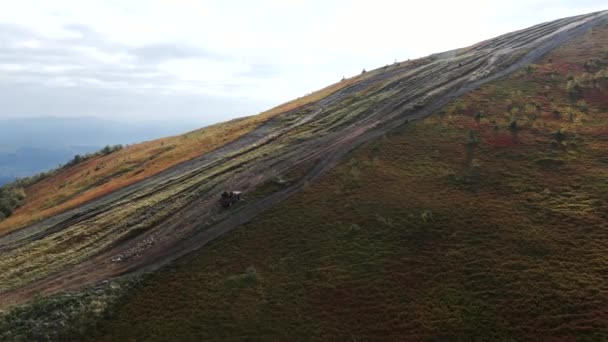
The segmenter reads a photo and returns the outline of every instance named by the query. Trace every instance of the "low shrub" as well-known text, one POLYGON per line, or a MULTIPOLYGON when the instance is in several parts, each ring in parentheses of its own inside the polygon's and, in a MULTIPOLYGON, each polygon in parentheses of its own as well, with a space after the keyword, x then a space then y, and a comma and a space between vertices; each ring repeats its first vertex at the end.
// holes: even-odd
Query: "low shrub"
POLYGON ((138 282, 133 279, 116 282, 109 282, 74 293, 62 293, 46 297, 36 297, 31 302, 14 307, 5 313, 0 312, 0 341, 69 341, 78 340, 95 327, 100 318, 111 316, 111 309, 126 292, 126 290, 138 282))
POLYGON ((25 193, 22 187, 15 184, 10 184, 0 187, 0 220, 10 216, 15 209, 20 206, 26 197, 25 193))

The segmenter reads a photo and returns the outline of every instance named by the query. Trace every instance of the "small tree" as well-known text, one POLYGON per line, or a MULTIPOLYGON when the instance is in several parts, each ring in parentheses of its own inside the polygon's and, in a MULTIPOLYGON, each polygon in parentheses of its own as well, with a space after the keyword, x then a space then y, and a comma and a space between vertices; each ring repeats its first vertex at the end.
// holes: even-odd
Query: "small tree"
POLYGON ((474 117, 475 120, 477 124, 479 124, 483 116, 483 113, 481 112, 477 112, 474 117))
POLYGON ((467 145, 472 146, 476 146, 479 142, 479 140, 475 132, 476 131, 470 130, 469 132, 467 141, 467 145))
POLYGON ((561 128, 553 134, 554 139, 559 143, 561 143, 567 139, 567 135, 566 134, 562 128, 561 128))
POLYGON ((518 126, 517 117, 516 113, 519 111, 515 109, 517 108, 513 108, 511 112, 510 119, 509 128, 512 130, 510 131, 515 131, 519 128, 518 126))
POLYGON ((536 66, 532 64, 531 64, 524 66, 524 69, 527 75, 531 75, 535 73, 536 69, 536 66))

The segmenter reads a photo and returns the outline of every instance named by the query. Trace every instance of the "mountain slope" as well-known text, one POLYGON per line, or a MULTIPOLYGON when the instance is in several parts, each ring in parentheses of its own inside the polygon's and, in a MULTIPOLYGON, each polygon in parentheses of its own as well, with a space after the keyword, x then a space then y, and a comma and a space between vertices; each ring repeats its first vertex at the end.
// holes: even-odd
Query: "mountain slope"
MULTIPOLYGON (((533 286, 541 277, 554 276, 571 292, 576 273, 567 273, 562 264, 560 242, 578 238, 605 247, 604 233, 593 229, 582 236, 570 229, 581 222, 596 228, 607 222, 600 209, 605 208, 606 188, 599 182, 605 174, 601 152, 605 146, 604 50, 607 45, 606 15, 601 13, 555 21, 493 39, 468 48, 368 72, 321 99, 276 116, 235 141, 174 168, 49 219, 0 237, 1 268, 8 270, 0 276, 0 304, 18 303, 40 292, 47 294, 91 284, 130 272, 155 269, 202 246, 294 195, 291 199, 231 235, 177 264, 176 271, 162 271, 129 300, 117 319, 101 330, 110 339, 182 336, 186 339, 230 333, 235 338, 251 335, 280 338, 290 334, 298 336, 370 337, 409 333, 411 338, 445 334, 490 333, 486 328, 495 327, 497 336, 519 336, 540 327, 507 326, 500 319, 515 323, 534 301, 545 301, 559 294, 554 288, 521 297, 521 286, 533 286), (229 210, 218 209, 217 194, 224 189, 244 190, 246 201, 229 210), (186 318, 193 311, 207 325, 196 331, 186 318), (537 66, 528 66, 567 41, 537 66), (355 151, 349 162, 341 163, 354 148, 375 141, 355 151), (516 304, 506 316, 497 315, 511 303, 516 304), (443 113, 418 122, 405 124, 436 112, 443 113), (577 185, 570 190, 560 188, 562 182, 577 185), (547 237, 551 225, 561 227, 547 237), (496 82, 526 66, 525 70, 496 82), (249 265, 256 268, 241 275, 249 265), (176 318, 162 325, 167 316, 176 318)), ((590 292, 601 280, 602 254, 576 245, 567 261, 587 257, 591 264, 584 293, 562 297, 571 302, 562 309, 580 312, 580 324, 591 331, 605 322, 603 292, 590 292)), ((556 324, 540 323, 541 328, 552 329, 556 324)))
POLYGON ((608 244, 608 159, 608 26, 603 25, 553 51, 537 64, 473 91, 427 118, 403 126, 363 146, 312 185, 276 207, 215 242, 154 275, 128 297, 117 312, 98 329, 99 340, 164 340, 174 338, 195 340, 256 338, 268 340, 320 339, 327 340, 429 340, 608 340, 607 248, 608 244), (572 94, 572 80, 580 86, 579 92, 572 94))
POLYGON ((318 100, 328 94, 348 85, 355 80, 349 80, 326 88, 307 96, 287 103, 256 116, 232 120, 228 122, 214 125, 180 135, 132 145, 116 153, 105 155, 85 161, 45 179, 25 189, 27 200, 10 218, 0 222, 0 234, 4 234, 78 206, 150 177, 179 164, 185 162, 228 143, 246 134, 273 117, 318 100))

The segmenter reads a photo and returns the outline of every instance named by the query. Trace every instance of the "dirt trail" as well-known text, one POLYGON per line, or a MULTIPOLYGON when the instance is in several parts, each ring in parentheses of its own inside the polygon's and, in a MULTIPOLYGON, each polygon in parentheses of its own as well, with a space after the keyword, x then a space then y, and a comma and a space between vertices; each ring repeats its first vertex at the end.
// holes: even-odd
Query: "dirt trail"
POLYGON ((427 116, 460 96, 489 82, 505 76, 541 58, 548 52, 570 39, 582 34, 593 26, 607 22, 607 13, 603 12, 555 21, 498 37, 467 48, 434 55, 419 60, 370 71, 360 81, 308 106, 291 111, 269 121, 245 136, 216 150, 87 204, 7 235, 0 237, 0 268, 7 271, 0 275, 0 308, 26 300, 35 294, 69 290, 132 272, 152 271, 206 244, 279 203, 317 179, 334 166, 356 147, 391 131, 408 121, 427 116), (224 189, 239 189, 246 194, 273 177, 305 165, 313 165, 302 178, 274 193, 242 204, 233 210, 220 210, 217 204, 217 194, 224 189))

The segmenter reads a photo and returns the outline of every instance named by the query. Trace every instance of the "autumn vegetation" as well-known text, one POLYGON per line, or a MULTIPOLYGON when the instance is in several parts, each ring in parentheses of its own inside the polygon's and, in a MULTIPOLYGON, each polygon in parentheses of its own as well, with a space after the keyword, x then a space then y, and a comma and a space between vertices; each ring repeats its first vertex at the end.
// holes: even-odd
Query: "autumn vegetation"
MULTIPOLYGON (((491 340, 608 340, 605 281, 608 210, 607 164, 608 136, 608 85, 605 78, 579 83, 580 94, 571 98, 568 80, 594 78, 598 71, 585 66, 591 59, 600 69, 608 60, 603 51, 608 44, 608 27, 602 27, 550 53, 541 63, 476 90, 427 118, 407 125, 361 148, 322 179, 283 204, 209 246, 151 277, 138 291, 128 294, 118 311, 94 330, 101 341, 125 340, 204 339, 297 339, 366 340, 381 336, 388 339, 491 340)), ((268 183, 270 191, 278 185, 268 183)))
MULTIPOLYGON (((608 340, 608 294, 606 287, 608 200, 608 78, 608 26, 602 25, 552 51, 539 62, 472 91, 422 119, 408 123, 356 149, 330 171, 287 200, 191 254, 139 280, 136 286, 112 293, 112 286, 123 286, 120 279, 106 284, 96 291, 110 294, 98 304, 83 297, 53 297, 46 305, 39 301, 6 313, 0 325, 34 334, 49 321, 74 319, 62 338, 105 341, 230 340, 373 340, 551 340, 608 340), (80 309, 53 307, 53 301, 76 302, 82 303, 80 309), (78 321, 74 312, 97 312, 93 321, 78 321), (61 317, 62 309, 72 313, 61 317)), ((214 126, 180 136, 137 145, 80 163, 66 171, 25 188, 28 199, 0 229, 8 230, 30 221, 28 213, 38 213, 38 218, 83 202, 186 159, 241 136, 267 119, 347 84, 350 80, 260 115, 214 126), (88 188, 82 184, 97 166, 100 173, 115 174, 110 181, 88 188), (32 195, 66 183, 63 201, 44 195, 41 203, 32 195), (130 160, 136 160, 138 168, 116 174, 130 160), (57 201, 45 209, 44 201, 57 201)), ((246 196, 250 202, 274 193, 307 174, 304 164, 261 185, 246 196)), ((362 89, 352 97, 363 97, 371 89, 362 89)))

